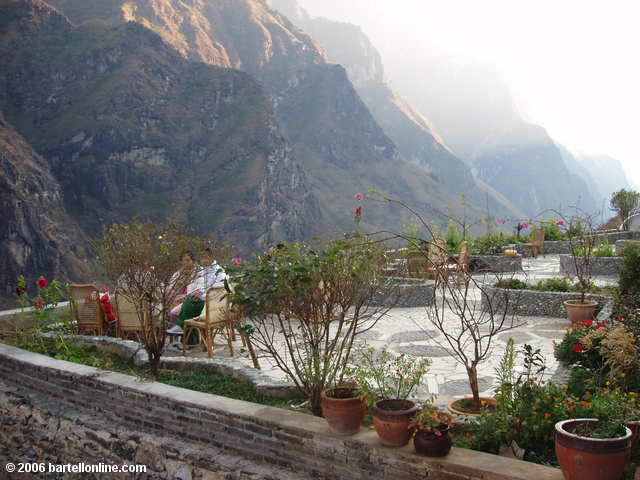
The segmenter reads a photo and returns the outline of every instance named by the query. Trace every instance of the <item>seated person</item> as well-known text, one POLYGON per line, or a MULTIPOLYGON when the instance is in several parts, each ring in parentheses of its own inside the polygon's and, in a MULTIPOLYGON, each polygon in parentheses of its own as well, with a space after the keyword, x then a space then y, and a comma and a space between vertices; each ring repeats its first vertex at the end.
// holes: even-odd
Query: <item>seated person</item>
MULTIPOLYGON (((187 288, 187 295, 182 304, 177 318, 176 325, 166 331, 170 334, 182 334, 185 320, 197 317, 201 314, 205 304, 204 302, 207 290, 212 287, 223 286, 227 276, 223 269, 217 263, 213 257, 213 253, 211 249, 207 248, 201 254, 201 266, 198 274, 194 281, 187 288)), ((189 340, 189 344, 196 343, 197 341, 196 331, 189 340)))
MULTIPOLYGON (((185 285, 184 279, 193 276, 193 268, 198 268, 193 252, 186 250, 182 255, 182 262, 183 266, 178 271, 174 273, 170 281, 169 289, 179 289, 180 291, 174 299, 174 305, 169 314, 169 321, 171 324, 175 324, 185 298, 189 293, 189 285, 185 285)), ((194 282, 189 282, 190 284, 194 282)))

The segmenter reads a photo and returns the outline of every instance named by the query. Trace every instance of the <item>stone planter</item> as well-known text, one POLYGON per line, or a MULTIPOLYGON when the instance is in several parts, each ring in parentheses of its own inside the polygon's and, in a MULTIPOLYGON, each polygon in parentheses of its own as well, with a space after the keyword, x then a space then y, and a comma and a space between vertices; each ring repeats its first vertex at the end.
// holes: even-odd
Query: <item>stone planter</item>
MULTIPOLYGON (((510 314, 514 313, 525 316, 540 316, 547 317, 566 318, 566 310, 564 306, 564 301, 569 300, 580 300, 580 293, 552 292, 543 292, 532 290, 524 290, 506 289, 494 287, 486 287, 484 296, 482 294, 482 307, 483 311, 489 311, 489 303, 493 303, 493 308, 495 312, 503 312, 506 306, 510 314)), ((611 296, 588 294, 586 299, 597 301, 601 306, 611 300, 611 296)))
MULTIPOLYGON (((618 275, 619 270, 622 268, 624 261, 623 257, 593 257, 590 259, 591 271, 592 275, 607 275, 611 276, 618 275)), ((576 276, 576 270, 573 255, 567 254, 565 255, 560 255, 560 274, 576 276)))
POLYGON ((372 301, 372 305, 377 305, 382 306, 386 305, 405 308, 422 307, 433 304, 435 296, 435 282, 431 280, 397 277, 390 277, 387 283, 375 296, 372 301))
POLYGON ((471 272, 476 273, 488 272, 497 273, 513 272, 522 271, 522 255, 511 257, 503 255, 470 255, 470 268, 471 272))
MULTIPOLYGON (((619 240, 628 240, 639 237, 640 232, 610 232, 610 233, 594 235, 600 243, 606 241, 610 244, 614 244, 619 240)), ((570 242, 566 241, 544 241, 544 255, 553 254, 569 254, 572 250, 570 242)), ((521 254, 528 253, 529 249, 523 246, 523 244, 515 244, 508 247, 515 249, 521 254)))

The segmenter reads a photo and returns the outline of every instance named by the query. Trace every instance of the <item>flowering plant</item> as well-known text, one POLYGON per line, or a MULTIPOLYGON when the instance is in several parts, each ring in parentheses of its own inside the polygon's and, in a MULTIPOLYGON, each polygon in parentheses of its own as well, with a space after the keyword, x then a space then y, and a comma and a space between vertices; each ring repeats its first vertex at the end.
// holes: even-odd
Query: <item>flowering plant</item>
POLYGON ((412 419, 409 428, 415 431, 429 432, 436 436, 441 436, 444 430, 452 424, 453 420, 452 416, 439 410, 431 404, 425 404, 422 408, 412 419))
POLYGON ((377 350, 365 344, 357 348, 352 359, 352 364, 346 370, 347 376, 360 386, 363 395, 373 401, 380 399, 408 399, 416 388, 421 382, 431 362, 427 359, 417 359, 408 357, 404 354, 397 355, 385 349, 377 350))

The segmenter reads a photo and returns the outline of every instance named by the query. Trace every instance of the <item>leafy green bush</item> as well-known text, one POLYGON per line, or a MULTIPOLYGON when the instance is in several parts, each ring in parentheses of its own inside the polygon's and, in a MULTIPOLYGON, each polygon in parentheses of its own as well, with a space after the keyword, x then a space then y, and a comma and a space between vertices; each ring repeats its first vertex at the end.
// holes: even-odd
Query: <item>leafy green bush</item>
POLYGON ((564 292, 569 292, 574 290, 574 287, 568 279, 564 278, 551 278, 549 279, 541 280, 537 282, 533 289, 539 291, 564 292))
POLYGON ((593 380, 593 373, 588 369, 580 367, 576 367, 571 370, 570 376, 568 382, 568 393, 577 397, 581 397, 588 391, 594 389, 593 380))
POLYGON ((557 219, 551 218, 549 219, 543 219, 540 221, 540 225, 544 230, 544 241, 559 241, 565 239, 565 235, 562 231, 557 223, 557 219))
POLYGON ((636 245, 629 245, 622 251, 623 265, 619 272, 619 287, 614 299, 613 317, 617 319, 622 317, 629 318, 636 316, 636 312, 640 307, 640 248, 636 245))
POLYGON ((505 236, 501 233, 497 234, 489 235, 474 239, 472 249, 472 253, 476 255, 498 255, 502 253, 504 247, 515 242, 509 242, 505 236))
MULTIPOLYGON (((616 256, 615 248, 606 241, 605 242, 590 249, 590 257, 612 257, 616 256)), ((590 248, 588 247, 581 247, 574 249, 573 254, 576 256, 583 256, 585 252, 585 248, 590 248)))
POLYGON ((525 282, 518 279, 512 278, 507 279, 501 279, 496 283, 496 287, 501 288, 507 289, 522 290, 526 290, 530 288, 525 282))

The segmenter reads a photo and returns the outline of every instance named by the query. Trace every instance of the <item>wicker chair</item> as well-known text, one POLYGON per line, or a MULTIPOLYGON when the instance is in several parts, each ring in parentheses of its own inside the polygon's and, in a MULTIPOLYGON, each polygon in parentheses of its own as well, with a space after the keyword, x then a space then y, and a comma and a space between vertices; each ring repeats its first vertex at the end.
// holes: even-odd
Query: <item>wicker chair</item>
POLYGON ((448 255, 447 256, 446 242, 443 238, 438 237, 434 239, 434 241, 429 243, 428 254, 425 266, 424 265, 425 278, 431 279, 435 279, 436 283, 449 281, 448 280, 449 273, 451 269, 447 263, 448 255))
POLYGON ((225 287, 210 287, 206 293, 205 304, 203 312, 199 317, 191 319, 185 321, 184 325, 183 342, 183 356, 186 355, 186 351, 189 337, 194 330, 198 332, 200 342, 206 350, 209 358, 213 357, 213 347, 225 344, 215 344, 215 340, 216 336, 221 335, 225 338, 231 357, 234 353, 233 348, 233 339, 234 335, 233 330, 235 322, 229 311, 227 299, 223 298, 227 293, 225 287))
POLYGON ((467 278, 469 273, 470 255, 470 248, 468 242, 464 241, 460 246, 460 250, 455 262, 454 267, 450 269, 450 273, 456 274, 456 283, 459 287, 463 282, 467 285, 467 278))
POLYGON ((151 311, 147 300, 143 305, 143 323, 141 324, 136 306, 124 289, 117 289, 115 296, 115 309, 117 318, 116 329, 116 336, 120 338, 130 338, 139 339, 142 333, 144 328, 150 328, 151 311))
POLYGON ((533 258, 537 257, 539 250, 542 255, 544 255, 544 228, 539 228, 532 231, 532 242, 523 244, 524 247, 529 248, 531 255, 533 258))
POLYGON ((75 320, 78 332, 82 332, 94 334, 98 336, 103 336, 105 328, 104 315, 99 302, 99 292, 97 287, 92 284, 70 284, 70 310, 73 321, 75 320))

